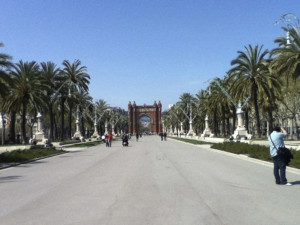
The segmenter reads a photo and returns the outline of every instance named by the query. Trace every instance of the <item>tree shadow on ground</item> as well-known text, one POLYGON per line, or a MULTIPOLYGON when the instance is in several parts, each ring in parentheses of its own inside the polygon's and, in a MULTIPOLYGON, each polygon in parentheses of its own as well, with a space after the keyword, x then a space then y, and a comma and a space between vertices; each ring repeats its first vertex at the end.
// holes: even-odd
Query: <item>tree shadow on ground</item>
POLYGON ((0 177, 0 183, 14 182, 21 178, 23 176, 8 176, 4 177, 0 177))

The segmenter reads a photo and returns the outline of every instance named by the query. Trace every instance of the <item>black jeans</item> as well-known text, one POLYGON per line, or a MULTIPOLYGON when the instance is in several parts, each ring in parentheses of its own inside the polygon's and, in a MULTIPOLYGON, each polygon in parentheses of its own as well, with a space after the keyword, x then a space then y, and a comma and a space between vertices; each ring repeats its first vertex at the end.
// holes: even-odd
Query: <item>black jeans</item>
POLYGON ((274 168, 274 174, 276 182, 276 184, 285 184, 287 183, 286 174, 286 164, 280 157, 276 156, 274 158, 273 156, 274 168))

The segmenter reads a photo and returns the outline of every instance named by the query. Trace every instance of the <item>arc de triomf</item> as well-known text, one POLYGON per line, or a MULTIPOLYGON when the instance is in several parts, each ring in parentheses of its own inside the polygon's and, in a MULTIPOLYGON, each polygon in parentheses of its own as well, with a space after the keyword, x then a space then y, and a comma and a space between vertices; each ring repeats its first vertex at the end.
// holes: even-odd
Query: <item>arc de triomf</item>
POLYGON ((128 108, 128 117, 129 133, 133 134, 133 135, 137 133, 145 133, 158 134, 162 132, 161 112, 162 106, 161 102, 156 103, 156 100, 153 105, 147 105, 145 104, 141 106, 137 106, 134 100, 133 104, 129 101, 128 108))

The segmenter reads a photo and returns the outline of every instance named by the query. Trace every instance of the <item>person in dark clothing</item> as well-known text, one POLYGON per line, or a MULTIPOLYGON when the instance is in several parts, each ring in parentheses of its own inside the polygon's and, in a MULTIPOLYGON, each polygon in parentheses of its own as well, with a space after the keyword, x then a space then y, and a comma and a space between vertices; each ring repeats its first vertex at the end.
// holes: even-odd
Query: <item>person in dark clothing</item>
POLYGON ((163 141, 163 133, 162 132, 160 133, 161 141, 163 141))
POLYGON ((137 142, 139 138, 139 134, 137 133, 136 133, 136 140, 137 142))

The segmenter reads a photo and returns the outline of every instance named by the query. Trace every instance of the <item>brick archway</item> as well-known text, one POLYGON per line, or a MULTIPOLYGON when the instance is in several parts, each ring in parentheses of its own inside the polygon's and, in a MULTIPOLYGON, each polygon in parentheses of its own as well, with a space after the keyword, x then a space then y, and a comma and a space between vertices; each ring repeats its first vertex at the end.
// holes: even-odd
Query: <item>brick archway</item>
POLYGON ((160 101, 159 101, 157 105, 156 100, 153 105, 147 105, 137 106, 135 102, 134 101, 132 105, 129 101, 128 108, 128 117, 129 133, 135 135, 136 133, 140 133, 140 130, 142 130, 140 126, 140 119, 144 117, 149 117, 151 121, 149 124, 149 129, 152 134, 158 134, 162 132, 161 113, 162 105, 160 101))

